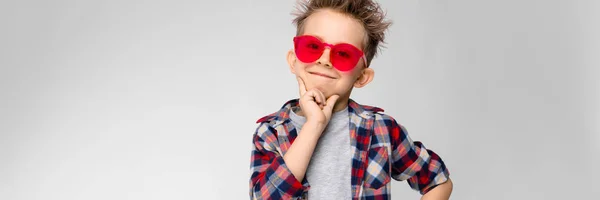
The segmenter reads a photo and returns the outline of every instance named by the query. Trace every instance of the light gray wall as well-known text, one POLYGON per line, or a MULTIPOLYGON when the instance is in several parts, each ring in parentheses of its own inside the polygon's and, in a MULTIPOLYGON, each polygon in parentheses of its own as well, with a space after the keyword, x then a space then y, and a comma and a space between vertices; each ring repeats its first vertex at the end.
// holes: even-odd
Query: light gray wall
MULTIPOLYGON (((255 120, 278 109, 285 101, 297 96, 296 81, 286 66, 285 57, 295 30, 291 24, 294 1, 168 1, 164 0, 90 1, 38 1, 2 1, 0 8, 0 199, 15 200, 126 199, 247 199, 251 137, 256 127, 255 120)), ((455 184, 453 199, 589 199, 598 194, 600 129, 599 30, 599 1, 528 0, 479 1, 475 0, 415 0, 403 1, 381 0, 389 16, 395 23, 388 32, 387 49, 372 63, 377 75, 371 85, 355 92, 352 97, 360 103, 379 106, 408 128, 411 137, 439 153, 447 163, 455 184)), ((393 182, 393 199, 418 199, 418 195, 403 182, 393 182)))

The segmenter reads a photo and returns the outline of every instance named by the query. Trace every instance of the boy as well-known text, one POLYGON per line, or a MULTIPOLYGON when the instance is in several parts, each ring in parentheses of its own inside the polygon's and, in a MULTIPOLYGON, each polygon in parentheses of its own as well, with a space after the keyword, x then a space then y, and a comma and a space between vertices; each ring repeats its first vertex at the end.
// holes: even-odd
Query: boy
POLYGON ((288 101, 279 111, 258 120, 259 125, 253 137, 253 146, 251 160, 250 197, 256 199, 390 199, 391 191, 390 177, 399 181, 407 180, 411 187, 423 194, 423 199, 448 199, 453 188, 445 165, 438 155, 424 147, 420 142, 411 140, 403 126, 399 125, 392 117, 382 114, 383 110, 378 108, 359 104, 349 98, 353 87, 361 88, 373 80, 374 70, 368 67, 384 37, 384 33, 390 23, 384 21, 384 15, 379 5, 371 0, 313 0, 301 4, 301 12, 294 21, 297 26, 297 36, 293 38, 294 48, 287 53, 287 60, 291 71, 296 77, 299 86, 300 98, 288 101))

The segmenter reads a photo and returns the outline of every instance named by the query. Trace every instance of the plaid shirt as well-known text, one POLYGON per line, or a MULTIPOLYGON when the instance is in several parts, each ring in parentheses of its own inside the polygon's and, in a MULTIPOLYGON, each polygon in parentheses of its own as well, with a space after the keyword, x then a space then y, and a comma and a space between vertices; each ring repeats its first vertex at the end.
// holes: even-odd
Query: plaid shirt
MULTIPOLYGON (((390 116, 382 114, 383 110, 379 108, 359 104, 349 98, 349 125, 352 149, 351 188, 353 199, 391 199, 391 184, 389 184, 391 178, 399 181, 408 180, 408 184, 414 189, 424 194, 448 179, 449 173, 441 158, 435 153, 425 148, 423 144, 417 141, 412 141, 404 127, 400 125, 390 116)), ((305 199, 310 186, 306 178, 301 181, 296 179, 284 162, 283 157, 292 144, 298 133, 291 122, 288 113, 300 103, 295 99, 287 102, 279 111, 258 120, 259 125, 253 137, 253 146, 251 154, 251 173, 249 194, 251 199, 305 199)))

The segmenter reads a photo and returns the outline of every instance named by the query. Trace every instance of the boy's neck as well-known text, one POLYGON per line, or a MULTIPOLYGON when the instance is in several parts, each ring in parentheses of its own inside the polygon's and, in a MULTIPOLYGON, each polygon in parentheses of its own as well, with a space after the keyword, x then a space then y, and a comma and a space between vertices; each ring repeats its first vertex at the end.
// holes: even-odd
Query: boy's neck
POLYGON ((344 110, 348 105, 348 98, 342 98, 338 100, 334 106, 332 113, 334 113, 344 110))

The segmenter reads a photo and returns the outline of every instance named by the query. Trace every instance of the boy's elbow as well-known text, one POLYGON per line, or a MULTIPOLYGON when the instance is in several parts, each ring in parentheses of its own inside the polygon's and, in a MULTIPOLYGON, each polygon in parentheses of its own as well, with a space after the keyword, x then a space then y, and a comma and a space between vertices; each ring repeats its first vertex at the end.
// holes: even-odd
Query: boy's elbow
POLYGON ((448 180, 445 182, 437 186, 422 196, 421 200, 445 200, 449 199, 453 189, 453 183, 449 177, 448 180))
POLYGON ((442 184, 446 185, 446 188, 447 186, 449 192, 451 192, 453 188, 453 183, 451 179, 449 177, 448 180, 444 183, 442 184))
POLYGON ((449 187, 448 192, 450 196, 451 191, 452 193, 453 187, 453 183, 451 179, 449 177, 446 183, 447 185, 448 183, 448 189, 449 187))
POLYGON ((447 195, 448 199, 453 189, 453 183, 451 179, 449 177, 448 180, 437 187, 442 187, 438 189, 440 189, 440 192, 444 194, 444 196, 447 195))

